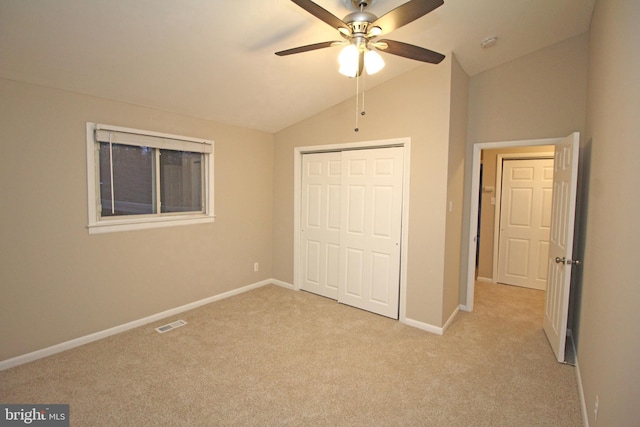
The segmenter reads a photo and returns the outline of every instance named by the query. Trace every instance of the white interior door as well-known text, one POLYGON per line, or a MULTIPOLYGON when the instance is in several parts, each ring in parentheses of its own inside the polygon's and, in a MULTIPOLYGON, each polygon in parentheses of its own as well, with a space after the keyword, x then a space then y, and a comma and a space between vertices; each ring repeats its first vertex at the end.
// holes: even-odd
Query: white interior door
POLYGON ((400 146, 391 148, 347 151, 342 153, 341 219, 340 234, 340 280, 338 290, 338 301, 359 308, 396 319, 398 318, 399 285, 400 281, 400 249, 402 202, 403 150, 400 146))
POLYGON ((553 189, 552 216, 548 262, 548 288, 546 294, 544 321, 544 329, 553 350, 559 362, 564 362, 570 289, 571 268, 576 261, 572 260, 573 252, 573 241, 577 184, 577 176, 579 145, 579 133, 574 133, 555 146, 553 189))
POLYGON ((547 288, 547 267, 551 211, 554 159, 513 159, 504 161, 502 167, 502 195, 500 217, 500 226, 497 282, 543 290, 547 288))
POLYGON ((340 231, 341 157, 341 152, 306 154, 302 156, 301 238, 301 289, 334 299, 338 299, 340 231))

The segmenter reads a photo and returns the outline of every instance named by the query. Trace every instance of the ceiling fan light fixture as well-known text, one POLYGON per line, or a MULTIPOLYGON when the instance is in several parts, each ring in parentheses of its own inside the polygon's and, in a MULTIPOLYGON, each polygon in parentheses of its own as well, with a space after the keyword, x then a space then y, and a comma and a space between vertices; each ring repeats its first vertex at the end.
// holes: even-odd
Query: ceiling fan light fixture
POLYGON ((364 60, 366 72, 371 75, 376 73, 382 69, 386 65, 381 55, 377 52, 373 50, 368 50, 365 54, 364 60))
POLYGON ((368 32, 368 36, 370 37, 374 37, 379 35, 382 33, 382 29, 380 27, 376 26, 373 26, 368 32))
POLYGON ((340 65, 339 72, 344 75, 348 77, 354 77, 358 74, 359 62, 359 50, 354 44, 350 44, 343 48, 340 53, 338 57, 338 61, 340 65))

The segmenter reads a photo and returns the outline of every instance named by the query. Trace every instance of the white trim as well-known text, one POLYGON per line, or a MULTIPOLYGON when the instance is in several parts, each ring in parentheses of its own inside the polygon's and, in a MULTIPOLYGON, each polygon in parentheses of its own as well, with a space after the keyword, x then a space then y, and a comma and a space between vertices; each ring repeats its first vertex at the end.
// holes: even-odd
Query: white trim
POLYGON ((481 282, 495 284, 498 283, 491 278, 488 278, 479 276, 476 279, 476 281, 481 282))
POLYGON ((404 147, 403 166, 403 188, 401 246, 400 269, 400 286, 399 319, 402 323, 406 318, 407 272, 409 224, 410 165, 411 149, 411 138, 405 137, 391 139, 311 146, 294 147, 294 154, 294 271, 294 278, 293 289, 300 290, 299 268, 300 258, 300 247, 301 239, 300 234, 301 196, 301 180, 302 154, 337 151, 372 148, 397 147, 404 147))
POLYGON ((85 336, 66 341, 52 346, 8 359, 0 361, 0 371, 49 356, 123 332, 190 310, 197 308, 204 305, 224 299, 270 284, 274 284, 292 289, 289 284, 271 278, 242 287, 165 311, 85 336))
POLYGON ((456 307, 448 319, 443 326, 443 333, 446 332, 453 322, 457 316, 460 310, 460 307, 456 307))
POLYGON ((124 220, 113 220, 105 221, 88 225, 89 234, 98 234, 115 232, 147 229, 199 224, 210 223, 215 222, 215 216, 208 216, 204 214, 198 214, 194 215, 183 215, 168 217, 140 218, 124 220))
POLYGON ((100 194, 99 189, 97 189, 98 183, 96 179, 97 173, 96 160, 96 156, 95 152, 96 148, 95 142, 92 136, 95 128, 95 123, 86 122, 86 144, 87 166, 88 216, 88 224, 92 224, 95 223, 97 216, 97 194, 100 194))
POLYGON ((459 312, 461 307, 456 307, 448 319, 442 327, 435 326, 430 324, 407 318, 406 318, 400 322, 412 327, 413 327, 432 333, 439 335, 443 335, 446 331, 451 325, 457 316, 459 312))
POLYGON ((521 159, 553 159, 555 153, 551 152, 543 152, 537 153, 510 153, 498 154, 496 160, 495 191, 494 195, 495 199, 494 220, 493 253, 492 271, 493 281, 497 283, 498 277, 498 263, 500 236, 500 217, 502 198, 501 200, 502 184, 502 180, 503 160, 508 159, 514 160, 521 159))
POLYGON ((293 285, 289 283, 275 279, 271 279, 268 281, 272 284, 291 290, 295 290, 293 285))
POLYGON ((461 311, 470 312, 473 310, 466 305, 461 304, 460 303, 459 308, 461 311))
POLYGON ((580 371, 577 352, 576 353, 575 343, 572 338, 570 341, 573 347, 573 351, 575 360, 575 370, 581 408, 583 423, 584 427, 589 427, 589 421, 586 402, 584 391, 583 384, 580 371))
POLYGON ((400 321, 400 322, 409 326, 414 327, 418 329, 424 330, 424 331, 439 335, 444 335, 444 327, 439 327, 426 323, 411 319, 405 317, 405 319, 400 321))
POLYGON ((546 145, 554 145, 562 141, 563 138, 552 138, 548 139, 524 140, 512 141, 477 143, 473 143, 473 150, 471 168, 472 168, 470 200, 469 231, 469 240, 467 266, 467 289, 466 296, 465 311, 473 311, 475 284, 476 239, 478 228, 477 220, 478 220, 479 189, 480 161, 480 154, 483 149, 490 149, 510 147, 520 147, 546 145))
POLYGON ((408 143, 410 143, 411 138, 407 137, 400 137, 402 138, 397 138, 382 140, 365 141, 345 143, 310 146, 305 146, 295 147, 294 151, 304 154, 308 153, 325 152, 330 152, 343 151, 357 149, 393 147, 399 147, 404 146, 408 143))
POLYGON ((409 226, 409 205, 410 186, 411 142, 410 138, 406 138, 404 145, 403 186, 402 221, 401 242, 400 275, 400 296, 399 319, 401 321, 406 318, 406 303, 408 270, 409 226))
POLYGON ((215 221, 214 204, 214 140, 200 139, 175 135, 93 123, 87 121, 86 126, 87 182, 87 189, 88 219, 87 226, 89 234, 100 234, 105 233, 175 226, 210 223, 215 221), (96 154, 97 146, 95 136, 96 129, 105 129, 139 135, 146 135, 174 140, 187 141, 191 143, 206 146, 208 151, 202 153, 206 159, 203 163, 204 173, 203 191, 205 194, 203 207, 205 212, 168 214, 140 215, 125 217, 99 218, 98 211, 98 198, 100 193, 98 172, 99 168, 96 154))

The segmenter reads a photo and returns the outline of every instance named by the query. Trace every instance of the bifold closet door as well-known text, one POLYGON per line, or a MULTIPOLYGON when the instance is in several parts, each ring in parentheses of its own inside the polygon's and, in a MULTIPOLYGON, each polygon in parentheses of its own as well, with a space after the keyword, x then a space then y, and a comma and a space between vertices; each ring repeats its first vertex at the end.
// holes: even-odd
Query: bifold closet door
POLYGON ((301 289, 333 299, 338 299, 339 263, 340 228, 341 164, 341 152, 336 152, 306 154, 302 156, 301 239, 301 289))
POLYGON ((331 153, 316 153, 303 155, 301 211, 301 289, 334 299, 342 303, 396 319, 398 315, 400 273, 400 248, 402 201, 403 147, 356 150, 331 153))
POLYGON ((339 302, 392 318, 397 319, 399 298, 403 160, 403 147, 393 147, 389 148, 346 151, 342 153, 340 244, 340 279, 338 289, 338 298, 339 302))

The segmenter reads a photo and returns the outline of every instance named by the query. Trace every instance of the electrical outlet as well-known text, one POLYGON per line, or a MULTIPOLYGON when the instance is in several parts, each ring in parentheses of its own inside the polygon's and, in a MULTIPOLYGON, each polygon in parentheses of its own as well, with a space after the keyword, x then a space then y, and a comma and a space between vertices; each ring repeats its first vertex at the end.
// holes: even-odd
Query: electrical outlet
POLYGON ((259 270, 259 264, 260 263, 256 262, 254 264, 254 272, 258 272, 259 270))
POLYGON ((594 409, 594 424, 596 424, 597 423, 599 406, 599 397, 597 394, 595 398, 594 409))

